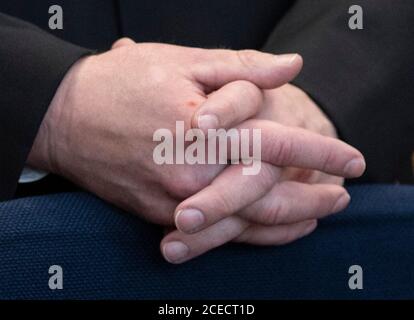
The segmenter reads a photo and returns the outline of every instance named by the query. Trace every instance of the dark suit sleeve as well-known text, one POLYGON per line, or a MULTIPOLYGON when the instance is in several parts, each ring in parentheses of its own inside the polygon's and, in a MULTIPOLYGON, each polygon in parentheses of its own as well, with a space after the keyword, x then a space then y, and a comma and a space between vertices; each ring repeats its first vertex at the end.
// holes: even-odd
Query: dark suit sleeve
POLYGON ((0 13, 0 148, 0 200, 4 200, 13 196, 19 177, 31 148, 41 122, 48 107, 60 82, 71 65, 82 56, 89 53, 90 51, 65 42, 30 24, 0 13))
POLYGON ((338 129, 341 138, 361 150, 365 155, 367 162, 367 172, 360 181, 381 182, 413 182, 413 172, 411 166, 411 155, 414 149, 414 0, 372 0, 368 1, 322 0, 298 0, 290 9, 271 35, 264 49, 271 52, 299 52, 304 58, 304 70, 293 83, 308 93, 320 106, 330 118, 338 129), (351 16, 347 11, 352 4, 359 4, 363 9, 363 30, 351 30, 348 25, 348 21, 351 16))

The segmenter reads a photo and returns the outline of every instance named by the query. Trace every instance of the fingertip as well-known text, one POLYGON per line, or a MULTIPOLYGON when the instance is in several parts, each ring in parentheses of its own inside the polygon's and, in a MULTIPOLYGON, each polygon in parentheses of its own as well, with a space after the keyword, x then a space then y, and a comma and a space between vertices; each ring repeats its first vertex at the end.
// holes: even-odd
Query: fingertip
MULTIPOLYGON (((283 71, 283 79, 284 83, 288 82, 292 80, 299 74, 302 69, 303 65, 303 59, 301 55, 296 53, 292 54, 275 55, 275 66, 278 71, 278 78, 280 75, 283 71)), ((277 79, 277 86, 280 86, 280 79, 277 79)))
POLYGON ((303 235, 302 235, 303 237, 308 235, 314 231, 317 227, 318 223, 316 219, 314 220, 310 220, 307 225, 304 229, 303 235))
POLYGON ((171 241, 165 243, 161 245, 161 251, 163 256, 167 262, 174 264, 179 264, 186 261, 188 258, 190 251, 189 247, 184 243, 180 241, 171 241))
POLYGON ((175 215, 175 224, 178 230, 184 233, 191 234, 195 233, 201 230, 205 222, 205 216, 199 209, 185 209, 177 211, 175 215))
POLYGON ((351 197, 348 192, 346 192, 340 196, 334 205, 332 209, 332 213, 337 213, 344 210, 349 204, 351 199, 351 197))
POLYGON ((364 157, 360 157, 354 158, 348 162, 347 163, 344 168, 344 173, 347 178, 357 178, 361 176, 362 176, 366 169, 366 163, 364 157))
POLYGON ((292 79, 296 77, 301 71, 303 67, 304 61, 301 55, 300 54, 296 54, 296 58, 295 59, 292 63, 293 66, 291 67, 294 69, 293 73, 293 77, 292 79))
POLYGON ((300 54, 296 54, 296 56, 292 63, 296 68, 298 68, 299 72, 302 69, 304 62, 303 58, 300 54))
POLYGON ((204 134, 207 134, 209 129, 218 129, 219 127, 219 120, 217 116, 213 114, 203 114, 197 116, 196 124, 199 129, 203 131, 204 134))
POLYGON ((289 53, 291 54, 287 54, 275 55, 276 59, 276 62, 277 66, 288 67, 296 69, 298 69, 302 68, 303 64, 303 59, 301 55, 297 53, 289 53))

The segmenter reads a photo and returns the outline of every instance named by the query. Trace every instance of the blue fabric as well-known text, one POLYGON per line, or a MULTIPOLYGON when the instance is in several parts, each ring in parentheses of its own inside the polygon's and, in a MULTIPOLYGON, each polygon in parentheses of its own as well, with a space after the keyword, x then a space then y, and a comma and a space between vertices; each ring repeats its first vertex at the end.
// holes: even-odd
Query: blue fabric
POLYGON ((319 228, 310 236, 285 247, 258 247, 231 244, 213 251, 193 261, 177 266, 165 263, 159 252, 159 242, 162 236, 161 230, 119 210, 86 193, 70 193, 29 198, 0 203, 0 298, 99 299, 134 299, 217 298, 272 299, 310 298, 414 298, 414 187, 404 186, 355 186, 348 188, 353 200, 349 208, 344 212, 320 222, 319 228), (348 267, 355 264, 363 267, 364 290, 350 290, 348 286, 348 267), (63 269, 63 290, 50 290, 48 286, 49 275, 48 270, 51 265, 60 265, 63 269))

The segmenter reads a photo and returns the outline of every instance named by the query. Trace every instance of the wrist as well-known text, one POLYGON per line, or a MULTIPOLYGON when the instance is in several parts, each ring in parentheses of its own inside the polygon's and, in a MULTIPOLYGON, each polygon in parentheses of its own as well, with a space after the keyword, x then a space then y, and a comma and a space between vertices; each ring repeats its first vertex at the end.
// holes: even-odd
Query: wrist
POLYGON ((62 80, 52 100, 40 126, 26 163, 33 168, 52 173, 60 174, 62 170, 62 162, 59 156, 59 151, 66 140, 65 135, 66 130, 65 119, 69 113, 71 97, 70 97, 74 82, 78 75, 82 65, 87 57, 79 60, 70 68, 62 80))

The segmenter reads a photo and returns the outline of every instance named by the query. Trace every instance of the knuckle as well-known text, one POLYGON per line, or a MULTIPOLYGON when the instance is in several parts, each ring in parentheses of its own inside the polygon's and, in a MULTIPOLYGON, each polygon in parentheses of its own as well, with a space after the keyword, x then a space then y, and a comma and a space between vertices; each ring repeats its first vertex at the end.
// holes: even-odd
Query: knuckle
POLYGON ((167 82, 169 81, 170 74, 169 76, 168 71, 160 66, 156 65, 149 65, 147 69, 147 81, 154 87, 165 87, 167 82))
POLYGON ((246 50, 240 50, 236 51, 237 56, 240 63, 247 68, 251 68, 255 66, 258 53, 257 51, 249 49, 244 49, 246 50))
POLYGON ((218 212, 222 212, 228 215, 232 213, 233 213, 234 204, 232 203, 231 199, 232 198, 225 195, 227 194, 223 192, 219 192, 215 189, 212 188, 210 189, 211 193, 211 201, 218 212))
POLYGON ((184 47, 184 48, 189 49, 189 56, 194 64, 201 63, 205 62, 209 57, 209 50, 208 50, 201 48, 188 48, 184 47))
POLYGON ((257 86, 252 83, 248 81, 242 80, 238 81, 237 80, 238 91, 239 89, 240 95, 244 96, 256 107, 258 107, 260 103, 261 103, 263 99, 262 96, 262 92, 257 86))
POLYGON ((322 116, 318 122, 317 121, 317 126, 316 131, 321 134, 327 136, 331 137, 335 137, 337 136, 335 128, 331 122, 322 116))
POLYGON ((278 164, 288 164, 293 162, 294 158, 293 148, 293 144, 291 139, 280 139, 277 143, 272 155, 274 160, 278 164))
POLYGON ((195 173, 195 171, 187 168, 180 170, 175 170, 175 173, 171 176, 166 177, 164 182, 164 186, 168 192, 174 197, 179 198, 186 198, 194 194, 200 190, 200 186, 201 184, 195 173))
POLYGON ((249 91, 249 93, 254 93, 256 92, 252 92, 256 89, 256 86, 252 83, 248 81, 244 80, 239 80, 234 82, 235 85, 239 90, 241 92, 249 91))
POLYGON ((280 169, 268 163, 262 163, 260 175, 259 173, 260 180, 259 181, 265 189, 270 187, 270 188, 276 183, 280 176, 280 169))
POLYGON ((323 172, 327 172, 332 166, 332 164, 337 162, 337 154, 331 149, 327 149, 323 156, 322 160, 321 169, 323 172))
POLYGON ((218 112, 222 113, 221 120, 226 121, 230 121, 227 119, 238 119, 239 114, 238 109, 239 111, 239 107, 237 104, 235 100, 229 97, 224 97, 226 98, 221 99, 221 107, 217 106, 218 112))
POLYGON ((311 181, 312 177, 315 175, 315 171, 310 169, 299 169, 295 171, 294 180, 294 181, 303 182, 307 182, 311 181))
POLYGON ((271 207, 265 209, 264 212, 263 219, 262 223, 266 225, 276 225, 280 224, 283 218, 286 214, 287 210, 286 206, 280 201, 276 201, 275 203, 272 203, 271 207))

